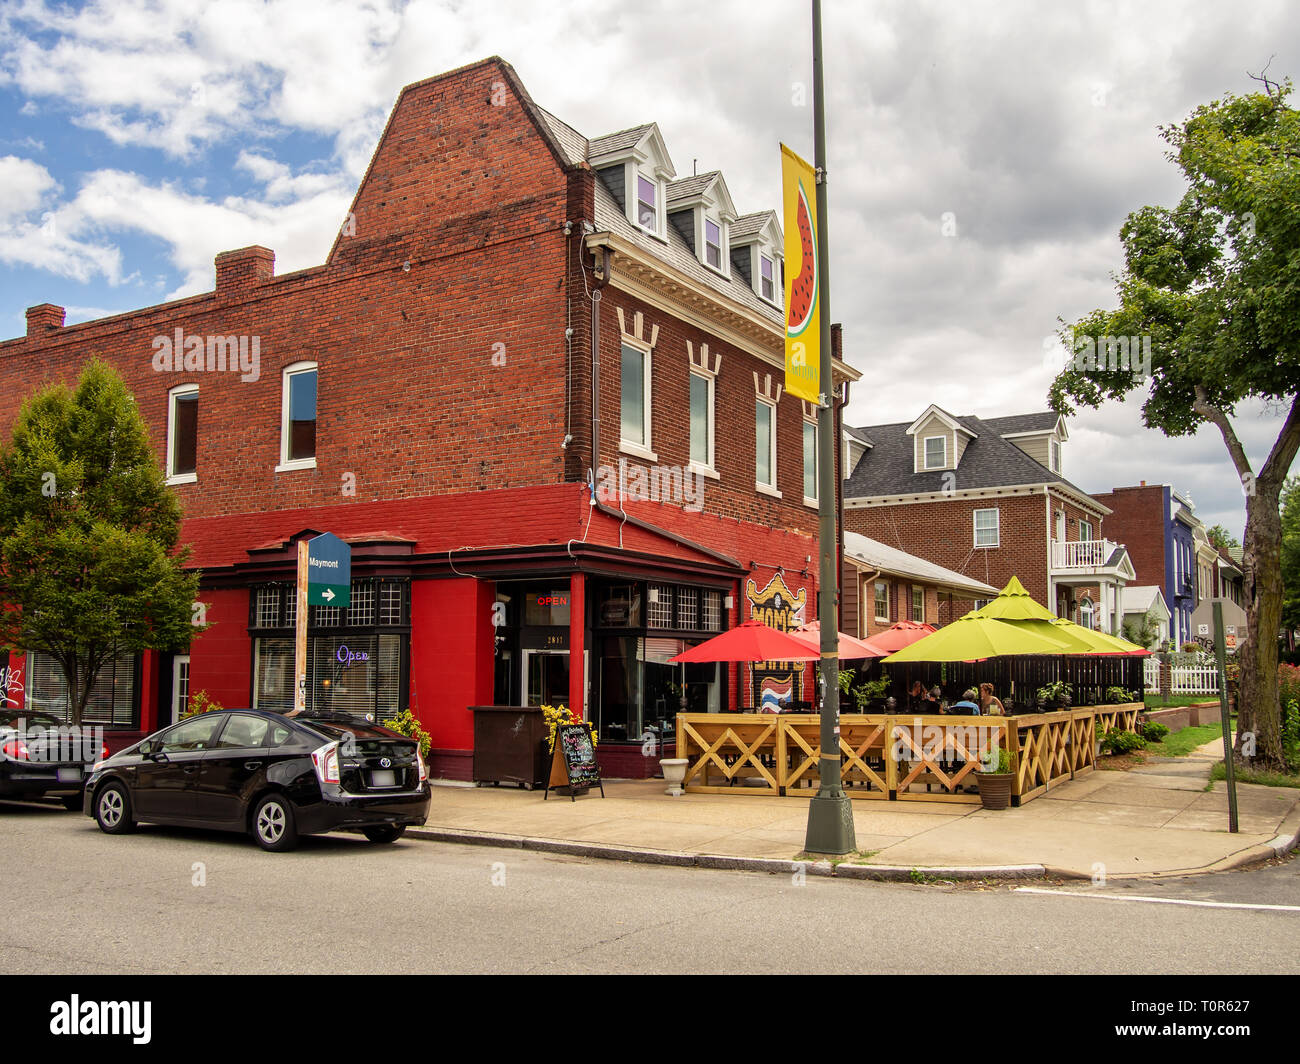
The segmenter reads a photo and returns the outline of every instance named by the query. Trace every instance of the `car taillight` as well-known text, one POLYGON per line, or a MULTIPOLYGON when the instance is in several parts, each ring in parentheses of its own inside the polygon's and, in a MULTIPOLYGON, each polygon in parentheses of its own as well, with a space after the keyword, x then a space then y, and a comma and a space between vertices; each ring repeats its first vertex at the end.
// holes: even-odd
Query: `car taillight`
POLYGON ((427 767, 419 748, 417 745, 417 759, 419 770, 419 781, 422 783, 428 781, 428 774, 427 767))
POLYGON ((336 741, 313 751, 311 755, 314 767, 320 781, 324 783, 339 784, 340 780, 338 749, 339 745, 336 741))
POLYGON ((14 740, 4 743, 0 749, 6 757, 15 760, 28 760, 29 756, 29 752, 26 744, 21 740, 14 740))
POLYGON ((103 744, 101 748, 101 760, 107 760, 109 756, 109 751, 107 745, 103 744))

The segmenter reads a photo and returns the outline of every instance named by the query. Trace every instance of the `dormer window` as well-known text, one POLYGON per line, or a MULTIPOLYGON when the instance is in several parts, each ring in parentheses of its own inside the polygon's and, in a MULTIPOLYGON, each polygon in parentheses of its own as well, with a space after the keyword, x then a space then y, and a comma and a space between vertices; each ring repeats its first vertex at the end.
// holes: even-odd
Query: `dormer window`
POLYGON ((942 436, 924 438, 925 469, 942 469, 947 465, 946 450, 947 438, 942 436))
POLYGON ((759 256, 760 270, 760 297, 774 304, 777 302, 776 291, 775 262, 771 257, 760 252, 759 256))
POLYGON ((722 238, 722 228, 717 222, 706 218, 704 223, 705 237, 705 264, 721 272, 723 259, 722 238))
POLYGON ((637 218, 640 225, 651 233, 658 233, 659 229, 658 220, 658 210, 657 187, 656 183, 642 175, 637 174, 637 218))
POLYGON ((1052 440, 1050 444, 1050 462, 1052 471, 1059 474, 1061 469, 1061 446, 1058 441, 1052 440))

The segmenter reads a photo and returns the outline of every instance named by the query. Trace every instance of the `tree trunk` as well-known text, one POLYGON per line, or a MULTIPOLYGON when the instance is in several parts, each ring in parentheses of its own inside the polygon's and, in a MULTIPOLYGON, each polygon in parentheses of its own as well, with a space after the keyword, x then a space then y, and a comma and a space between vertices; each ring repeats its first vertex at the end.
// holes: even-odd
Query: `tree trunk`
POLYGON ((1248 624, 1237 651, 1240 667, 1237 734, 1233 752, 1237 761, 1245 766, 1272 771, 1285 771, 1281 745, 1278 676, 1278 636, 1282 607, 1281 566, 1281 524, 1279 510, 1280 488, 1256 480, 1256 493, 1247 497, 1247 517, 1243 548, 1243 592, 1248 624), (1253 747, 1253 757, 1246 756, 1253 747))

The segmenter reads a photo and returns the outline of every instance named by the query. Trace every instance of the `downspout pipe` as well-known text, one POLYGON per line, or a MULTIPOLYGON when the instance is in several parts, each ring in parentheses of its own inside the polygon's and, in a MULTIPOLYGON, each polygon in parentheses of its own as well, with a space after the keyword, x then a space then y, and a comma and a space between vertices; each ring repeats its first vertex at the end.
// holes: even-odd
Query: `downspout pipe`
POLYGON ((592 460, 591 464, 592 488, 594 494, 601 453, 600 448, 600 306, 603 290, 611 281, 614 252, 608 248, 598 248, 593 251, 599 265, 598 269, 593 270, 594 280, 591 296, 591 376, 592 380, 591 417, 592 460))

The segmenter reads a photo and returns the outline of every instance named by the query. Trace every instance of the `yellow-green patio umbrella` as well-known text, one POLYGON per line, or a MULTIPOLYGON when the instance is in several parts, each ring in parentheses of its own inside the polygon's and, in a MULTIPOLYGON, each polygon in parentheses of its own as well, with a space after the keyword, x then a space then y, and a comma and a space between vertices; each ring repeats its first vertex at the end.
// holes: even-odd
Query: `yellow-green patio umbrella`
POLYGON ((1050 621, 1055 619, 1055 615, 1035 600, 1016 577, 1012 576, 1004 588, 997 597, 975 612, 977 616, 1007 621, 1040 620, 1050 621))
POLYGON ((1146 649, 1122 638, 1100 631, 1086 628, 1063 618, 1059 618, 1051 622, 1054 626, 1088 641, 1095 648, 1090 653, 1103 654, 1141 654, 1146 649))
POLYGON ((971 613, 883 659, 884 663, 971 661, 1010 655, 1059 655, 1067 652, 1068 642, 1059 637, 1028 630, 1015 624, 971 613))

